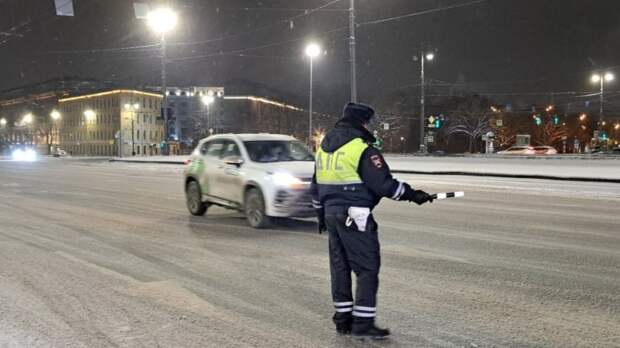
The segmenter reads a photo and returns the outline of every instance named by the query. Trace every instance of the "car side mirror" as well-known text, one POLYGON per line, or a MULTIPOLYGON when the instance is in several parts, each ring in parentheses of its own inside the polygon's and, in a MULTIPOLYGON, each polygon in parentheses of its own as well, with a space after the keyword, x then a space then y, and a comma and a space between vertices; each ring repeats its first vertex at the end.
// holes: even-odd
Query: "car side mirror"
POLYGON ((240 167, 244 162, 244 161, 241 157, 237 156, 231 156, 233 157, 228 157, 224 159, 225 164, 229 165, 233 165, 237 167, 240 167))

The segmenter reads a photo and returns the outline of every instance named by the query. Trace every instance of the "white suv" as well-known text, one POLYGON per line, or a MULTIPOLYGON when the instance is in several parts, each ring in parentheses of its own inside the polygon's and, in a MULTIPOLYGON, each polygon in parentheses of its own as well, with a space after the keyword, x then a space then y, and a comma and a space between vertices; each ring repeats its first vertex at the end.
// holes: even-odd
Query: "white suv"
POLYGON ((314 215, 309 189, 314 169, 314 157, 304 144, 290 136, 269 134, 225 134, 207 137, 201 141, 191 155, 184 171, 186 200, 189 211, 194 215, 204 215, 209 205, 216 205, 244 212, 250 225, 255 228, 264 228, 270 225, 270 217, 309 217, 314 215))

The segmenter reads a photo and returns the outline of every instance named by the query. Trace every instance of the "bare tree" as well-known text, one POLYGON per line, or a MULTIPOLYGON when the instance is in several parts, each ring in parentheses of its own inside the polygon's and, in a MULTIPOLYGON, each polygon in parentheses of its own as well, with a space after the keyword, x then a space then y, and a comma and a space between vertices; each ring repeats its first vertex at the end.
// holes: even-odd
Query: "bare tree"
POLYGON ((551 120, 543 124, 545 125, 538 128, 540 128, 536 133, 536 141, 538 145, 548 145, 552 146, 557 145, 561 142, 563 138, 567 136, 568 133, 565 127, 556 125, 555 126, 551 120))
POLYGON ((516 134, 530 134, 532 121, 529 113, 507 113, 505 112, 500 114, 495 114, 491 122, 491 126, 493 130, 497 144, 499 149, 510 147, 516 143, 516 134), (497 125, 497 120, 501 120, 501 126, 497 125))
POLYGON ((33 129, 33 137, 36 137, 36 143, 39 144, 43 140, 46 146, 48 155, 51 155, 52 151, 52 147, 54 138, 54 124, 48 120, 44 119, 37 123, 37 127, 33 129))
POLYGON ((460 134, 465 135, 469 141, 469 152, 474 152, 476 149, 476 141, 480 139, 487 132, 491 131, 490 122, 491 117, 490 104, 487 99, 477 96, 469 96, 465 97, 456 97, 452 98, 453 105, 447 113, 448 117, 448 125, 442 130, 442 134, 449 141, 452 136, 460 134))

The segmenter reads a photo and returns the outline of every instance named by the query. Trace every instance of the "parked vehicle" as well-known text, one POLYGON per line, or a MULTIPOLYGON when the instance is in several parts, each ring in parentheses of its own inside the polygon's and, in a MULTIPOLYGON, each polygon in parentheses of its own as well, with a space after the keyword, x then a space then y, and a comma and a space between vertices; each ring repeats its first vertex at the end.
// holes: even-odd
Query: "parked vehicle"
POLYGON ((558 153, 558 151, 554 148, 550 146, 537 146, 535 147, 534 148, 535 154, 540 155, 554 155, 558 153))
POLYGON ((55 148, 52 152, 52 156, 55 157, 65 157, 69 154, 64 150, 59 148, 55 148))
POLYGON ((314 168, 314 157, 304 144, 290 136, 269 134, 226 134, 213 136, 202 140, 191 154, 184 171, 184 185, 187 207, 192 215, 204 215, 210 205, 216 205, 244 212, 248 222, 253 228, 263 228, 269 226, 272 217, 309 217, 315 215, 309 191, 314 168))
POLYGON ((536 153, 533 146, 513 146, 505 150, 497 152, 498 154, 503 155, 535 155, 536 153))

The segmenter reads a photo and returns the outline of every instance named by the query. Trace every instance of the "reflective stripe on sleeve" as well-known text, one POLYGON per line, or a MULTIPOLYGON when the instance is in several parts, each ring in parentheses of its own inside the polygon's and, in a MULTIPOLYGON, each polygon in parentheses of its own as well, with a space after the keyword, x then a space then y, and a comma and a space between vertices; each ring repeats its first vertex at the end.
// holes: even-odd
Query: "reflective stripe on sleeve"
POLYGON ((390 198, 393 200, 400 200, 401 196, 405 193, 405 187, 403 183, 399 181, 399 185, 395 191, 394 195, 390 198))

